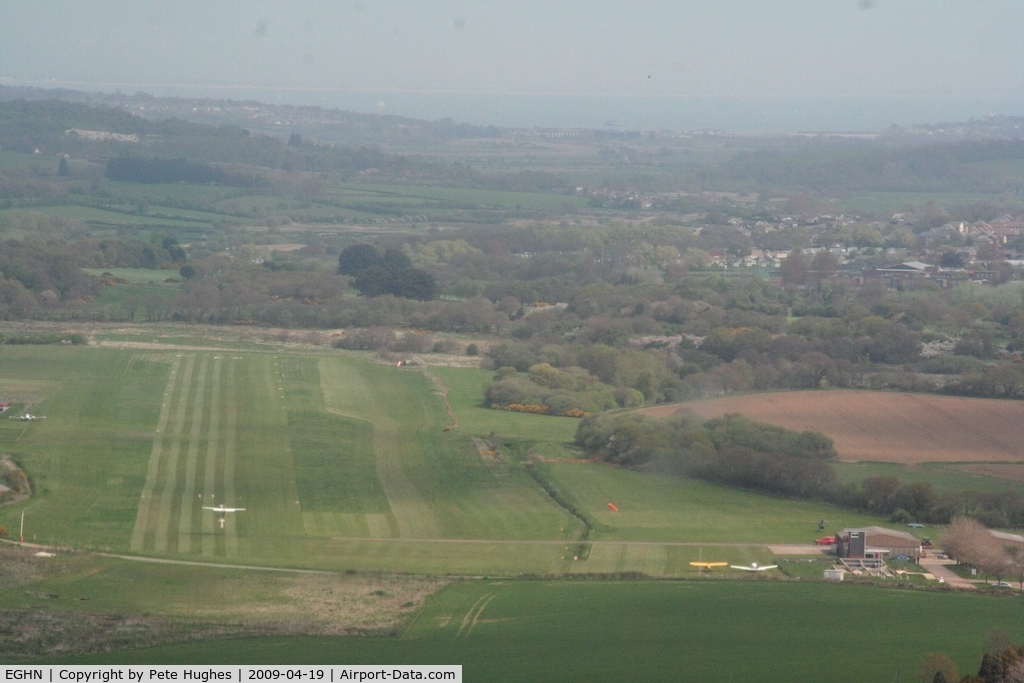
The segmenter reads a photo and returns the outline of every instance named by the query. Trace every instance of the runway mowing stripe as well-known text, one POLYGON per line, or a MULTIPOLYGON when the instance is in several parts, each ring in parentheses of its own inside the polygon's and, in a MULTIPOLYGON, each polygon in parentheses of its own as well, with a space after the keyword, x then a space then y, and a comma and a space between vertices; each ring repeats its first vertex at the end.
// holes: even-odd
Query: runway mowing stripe
POLYGON ((165 553, 168 549, 168 539, 174 495, 178 480, 178 464, 181 448, 181 441, 186 423, 187 409, 195 363, 195 355, 187 356, 186 364, 173 417, 173 428, 170 437, 171 441, 166 464, 164 468, 163 485, 161 492, 154 541, 154 551, 165 553))
MULTIPOLYGON (((223 399, 221 388, 222 360, 219 358, 214 361, 212 395, 206 454, 204 461, 204 468, 202 504, 208 506, 215 505, 215 494, 216 472, 218 460, 218 449, 220 445, 220 417, 222 409, 223 399)), ((215 549, 215 527, 216 523, 214 514, 201 514, 209 511, 201 511, 200 521, 201 539, 200 543, 202 556, 213 557, 215 549)))
POLYGON ((199 455, 201 430, 203 425, 204 409, 206 395, 205 391, 209 361, 208 357, 204 356, 201 361, 191 421, 191 426, 184 473, 184 487, 181 498, 178 525, 178 536, 177 549, 179 553, 191 553, 192 515, 196 502, 193 498, 195 494, 195 479, 197 471, 197 460, 199 455))
MULTIPOLYGON (((149 517, 150 503, 153 499, 153 494, 162 453, 163 441, 161 437, 154 437, 153 444, 145 485, 138 506, 136 521, 130 541, 130 547, 133 552, 142 552, 144 539, 149 517)), ((170 371, 156 432, 161 435, 165 433, 170 412, 171 397, 177 383, 180 360, 175 360, 170 371)))
MULTIPOLYGON (((238 507, 235 489, 235 458, 237 438, 237 407, 234 399, 237 394, 237 388, 235 384, 235 377, 236 363, 230 363, 228 371, 227 384, 229 388, 229 399, 227 403, 227 414, 225 434, 224 467, 223 473, 224 505, 231 507, 238 507)), ((237 520, 233 514, 225 518, 225 555, 229 557, 237 557, 239 549, 237 520)))
POLYGON ((169 378, 166 400, 155 436, 146 482, 141 495, 130 547, 135 552, 198 554, 208 557, 238 557, 239 541, 236 515, 227 515, 223 531, 219 527, 215 514, 201 509, 203 505, 225 504, 229 507, 238 506, 234 480, 238 414, 235 402, 240 394, 234 385, 236 361, 230 361, 226 368, 220 357, 202 354, 182 357, 169 378), (202 494, 196 493, 201 484, 202 494))

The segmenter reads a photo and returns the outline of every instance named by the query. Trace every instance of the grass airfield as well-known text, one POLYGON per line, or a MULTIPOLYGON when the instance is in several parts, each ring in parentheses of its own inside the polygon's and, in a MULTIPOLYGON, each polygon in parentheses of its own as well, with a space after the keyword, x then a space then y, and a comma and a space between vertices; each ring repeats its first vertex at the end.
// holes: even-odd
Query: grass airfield
POLYGON ((179 644, 105 655, 103 661, 188 662, 462 662, 480 680, 619 680, 640 669, 652 680, 676 680, 680 671, 707 679, 809 680, 832 665, 830 641, 890 648, 864 665, 863 677, 881 676, 884 667, 942 649, 969 666, 987 630, 1000 625, 1013 634, 1016 600, 772 581, 727 569, 694 581, 581 581, 594 575, 640 574, 663 579, 698 579, 690 561, 769 562, 768 543, 807 543, 818 535, 817 520, 828 519, 830 529, 881 522, 852 512, 585 462, 571 446, 576 420, 493 411, 479 401, 488 371, 443 367, 398 369, 358 354, 311 348, 238 346, 221 350, 167 344, 165 348, 0 346, 0 395, 47 419, 0 424, 0 449, 26 467, 37 490, 30 500, 0 508, 0 522, 14 535, 24 510, 26 540, 95 552, 18 560, 31 570, 0 582, 0 616, 76 614, 90 629, 111 613, 153 620, 152 637, 124 645, 179 644), (204 504, 246 507, 220 524, 204 504), (867 606, 858 618, 835 619, 846 600, 867 606), (488 438, 499 445, 500 457, 483 457, 477 445, 488 438), (338 633, 401 633, 401 637, 330 638, 338 633), (440 580, 421 576, 465 577, 427 599, 440 580), (561 576, 562 582, 511 580, 522 576, 561 576), (909 599, 916 615, 908 628, 902 603, 909 599), (956 612, 958 626, 942 632, 943 619, 956 612), (155 564, 123 559, 119 555, 184 564, 155 564))
POLYGON ((816 535, 818 518, 849 526, 876 520, 815 505, 746 494, 719 487, 573 461, 574 420, 491 411, 480 406, 480 386, 489 373, 475 369, 433 368, 440 385, 418 369, 398 369, 355 354, 98 348, 0 347, 0 394, 24 398, 45 420, 4 425, 12 441, 3 445, 31 474, 38 493, 27 503, 0 508, 0 523, 14 530, 24 509, 27 540, 109 552, 182 559, 343 571, 347 569, 437 574, 496 575, 637 572, 658 576, 683 576, 702 551, 698 544, 737 544, 715 551, 729 561, 764 561, 764 543, 808 542, 816 535), (542 458, 541 471, 581 509, 591 528, 585 539, 583 521, 556 503, 522 466, 521 457, 542 458), (472 437, 487 438, 492 432, 503 445, 501 458, 482 458, 472 437), (224 527, 205 506, 222 504, 247 510, 226 516, 224 527), (440 387, 444 386, 458 427, 454 429, 440 387), (615 501, 621 512, 611 513, 606 503, 615 501))

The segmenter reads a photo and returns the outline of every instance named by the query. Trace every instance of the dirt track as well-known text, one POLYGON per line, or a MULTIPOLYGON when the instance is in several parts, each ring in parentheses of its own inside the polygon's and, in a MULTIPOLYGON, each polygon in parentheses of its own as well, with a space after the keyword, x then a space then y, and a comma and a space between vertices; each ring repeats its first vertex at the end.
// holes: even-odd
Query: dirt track
POLYGON ((753 419, 800 431, 810 429, 822 432, 833 439, 841 461, 874 461, 913 464, 928 462, 1024 462, 1024 443, 1020 426, 1024 423, 1024 402, 915 394, 860 391, 804 391, 748 395, 642 409, 642 413, 665 417, 682 411, 708 418, 737 413, 753 419))

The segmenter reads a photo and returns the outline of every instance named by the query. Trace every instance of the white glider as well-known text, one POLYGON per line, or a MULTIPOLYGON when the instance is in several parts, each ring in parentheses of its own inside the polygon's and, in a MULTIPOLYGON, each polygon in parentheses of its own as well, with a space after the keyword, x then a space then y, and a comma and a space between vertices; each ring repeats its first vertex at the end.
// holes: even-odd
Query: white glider
POLYGON ((749 566, 729 565, 734 569, 748 571, 758 572, 776 568, 779 566, 777 565, 766 565, 760 566, 755 562, 749 566))
POLYGON ((235 512, 244 511, 246 508, 232 508, 226 507, 222 504, 214 507, 208 506, 203 506, 203 509, 211 510, 222 514, 231 512, 235 512))
POLYGON ((246 508, 241 508, 227 507, 222 504, 218 506, 203 506, 203 509, 214 511, 218 516, 220 527, 222 530, 225 526, 226 513, 230 513, 244 511, 246 508))

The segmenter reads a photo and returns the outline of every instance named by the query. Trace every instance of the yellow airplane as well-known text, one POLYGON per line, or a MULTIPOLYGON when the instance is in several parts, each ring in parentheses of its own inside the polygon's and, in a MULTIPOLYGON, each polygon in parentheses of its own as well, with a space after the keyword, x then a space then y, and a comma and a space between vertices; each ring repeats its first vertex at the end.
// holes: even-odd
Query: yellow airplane
POLYGON ((710 562, 697 561, 688 563, 692 566, 696 566, 699 570, 703 569, 710 570, 715 567, 721 567, 728 566, 728 562, 710 562))

